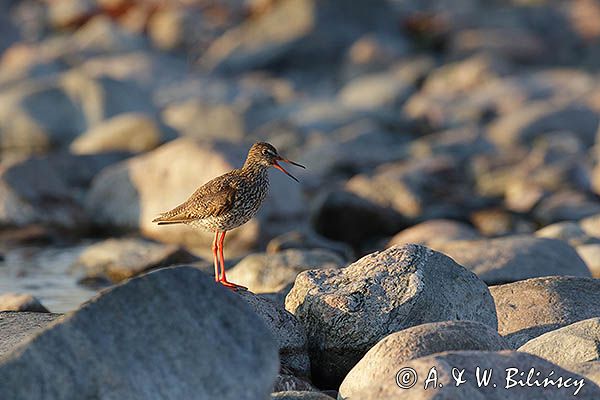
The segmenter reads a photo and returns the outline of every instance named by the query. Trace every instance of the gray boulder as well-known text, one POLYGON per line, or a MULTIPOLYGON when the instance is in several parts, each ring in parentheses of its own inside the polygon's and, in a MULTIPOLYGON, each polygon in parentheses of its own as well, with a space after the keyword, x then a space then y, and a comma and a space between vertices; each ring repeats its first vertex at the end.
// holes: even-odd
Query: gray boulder
POLYGON ((482 236, 474 228, 465 223, 453 220, 439 219, 433 219, 418 224, 403 230, 390 239, 387 246, 388 247, 413 243, 432 247, 432 244, 439 242, 447 242, 461 240, 469 240, 478 239, 482 236))
POLYGON ((137 238, 125 238, 123 239, 109 239, 88 246, 80 253, 71 267, 71 272, 77 276, 79 281, 93 281, 98 280, 102 281, 119 282, 149 270, 181 263, 193 262, 197 258, 176 245, 168 245, 137 238))
POLYGON ((488 284, 497 284, 544 276, 563 275, 586 277, 591 277, 589 270, 584 262, 573 248, 563 241, 554 239, 538 238, 531 236, 520 235, 501 238, 470 241, 459 241, 435 244, 433 248, 453 258, 459 263, 474 272, 477 276, 488 284))
POLYGON ((499 333, 506 338, 513 348, 517 348, 528 341, 545 333, 573 323, 600 315, 600 281, 589 278, 567 277, 554 276, 536 278, 490 287, 490 291, 496 305, 499 333))
POLYGON ((314 382, 323 387, 336 387, 348 372, 376 342, 393 332, 429 322, 463 319, 478 321, 496 329, 497 323, 493 301, 485 284, 474 275, 442 254, 418 245, 409 245, 402 247, 398 246, 366 256, 345 268, 306 271, 300 274, 286 300, 286 308, 297 316, 306 329, 314 382))
POLYGON ((596 214, 583 219, 579 223, 581 227, 588 235, 593 237, 600 238, 600 214, 596 214))
POLYGON ((143 114, 135 113, 124 113, 97 124, 79 136, 71 143, 70 148, 71 152, 78 154, 89 154, 100 153, 110 151, 128 151, 134 153, 144 152, 152 149, 158 146, 161 140, 161 132, 155 120, 151 117, 143 114))
POLYGON ((336 254, 323 249, 305 250, 290 249, 275 254, 258 253, 252 254, 246 257, 228 271, 228 277, 233 281, 247 287, 251 291, 259 293, 275 292, 281 290, 295 281, 296 277, 300 272, 311 269, 332 268, 340 268, 345 264, 343 259, 336 254))
POLYGON ((352 80, 343 87, 338 96, 339 101, 343 104, 351 108, 358 109, 375 110, 385 108, 395 110, 403 104, 416 89, 413 81, 393 72, 383 72, 385 73, 369 74, 360 76, 352 80))
POLYGON ((35 157, 3 165, 0 171, 0 223, 5 225, 22 226, 33 224, 40 224, 69 229, 82 229, 89 223, 83 208, 82 201, 92 179, 103 168, 124 158, 124 154, 109 153, 111 154, 80 156, 58 154, 40 157, 35 157))
POLYGON ((471 214, 470 221, 481 234, 486 237, 497 237, 520 234, 530 234, 535 231, 536 225, 525 217, 501 208, 490 208, 476 211, 471 214))
POLYGON ((554 399, 570 398, 575 395, 579 398, 594 400, 600 396, 600 387, 586 380, 581 376, 566 370, 534 355, 512 351, 489 352, 485 351, 453 351, 440 353, 408 361, 402 365, 394 364, 385 364, 380 367, 381 372, 373 375, 363 375, 352 381, 345 381, 340 388, 338 399, 387 400, 402 398, 407 400, 444 399, 502 400, 554 399), (545 387, 535 385, 533 379, 542 382, 547 376, 556 381, 558 377, 563 377, 564 382, 568 377, 570 385, 553 385, 545 387), (478 367, 480 380, 485 372, 491 374, 487 386, 484 382, 479 386, 477 376, 478 367), (530 370, 535 374, 530 385, 521 385, 519 380, 525 381, 530 370), (436 380, 431 380, 425 390, 426 379, 436 376, 436 380), (456 384, 458 377, 465 381, 458 386, 456 384), (399 387, 398 383, 407 385, 407 389, 399 387))
POLYGON ((544 225, 562 221, 580 220, 600 213, 600 202, 594 196, 580 190, 566 190, 553 193, 547 197, 543 198, 533 211, 533 214, 537 221, 544 225))
POLYGON ((411 360, 446 351, 472 350, 485 351, 497 351, 509 349, 507 342, 493 329, 486 325, 472 321, 446 321, 419 325, 390 334, 373 346, 346 376, 341 386, 345 393, 352 393, 364 386, 366 381, 386 376, 394 376, 398 369, 411 360))
POLYGON ((550 132, 563 131, 573 132, 588 146, 593 145, 599 121, 598 113, 585 105, 579 104, 555 105, 549 102, 534 102, 502 117, 490 124, 488 131, 488 136, 490 140, 499 145, 506 146, 523 144, 530 145, 537 138, 550 132))
POLYGON ((328 239, 318 234, 308 227, 305 227, 300 229, 287 232, 272 239, 267 245, 266 252, 272 254, 291 249, 307 250, 320 249, 324 249, 333 252, 340 256, 346 261, 350 261, 355 259, 354 252, 350 246, 344 243, 328 239))
POLYGON ((57 314, 45 312, 41 313, 33 312, 0 312, 0 358, 11 352, 21 344, 38 332, 42 330, 52 322, 61 316, 61 314, 57 314))
POLYGON ((585 362, 573 365, 568 366, 566 369, 575 373, 583 376, 593 383, 600 386, 600 361, 593 361, 589 362, 585 362))
POLYGON ((243 397, 261 399, 269 396, 278 368, 277 346, 269 331, 249 307, 234 294, 214 282, 212 278, 191 267, 161 269, 106 291, 71 314, 67 315, 2 359, 0 366, 0 390, 6 398, 48 399, 113 398, 146 399, 158 396, 165 399, 200 398, 238 399, 243 397))
POLYGON ((33 296, 29 294, 5 293, 0 295, 0 311, 13 311, 28 312, 47 313, 49 312, 41 303, 38 299, 33 296))
POLYGON ((105 119, 126 112, 139 112, 154 115, 156 111, 147 93, 131 82, 105 77, 93 78, 78 71, 72 71, 57 77, 27 81, 13 86, 0 94, 0 150, 17 149, 22 152, 37 153, 48 151, 55 148, 66 148, 82 132, 105 119))
POLYGON ((395 212, 414 223, 429 219, 439 218, 458 219, 466 220, 472 210, 480 208, 483 200, 473 193, 473 186, 468 174, 452 155, 438 155, 430 157, 411 158, 399 162, 386 164, 378 168, 372 174, 360 174, 353 177, 345 184, 347 190, 381 207, 390 208, 395 212), (447 195, 453 193, 452 197, 447 195))
POLYGON ((590 318, 549 332, 530 340, 520 347, 518 350, 539 356, 565 368, 571 365, 591 361, 600 361, 600 317, 590 318))
POLYGON ((564 221, 556 223, 544 227, 535 232, 535 235, 539 237, 554 238, 568 242, 572 246, 576 246, 594 243, 600 243, 600 239, 589 236, 576 221, 564 221))
POLYGON ((241 142, 248 133, 247 118, 248 106, 242 102, 239 102, 243 104, 215 104, 203 102, 197 99, 192 99, 181 103, 170 104, 163 110, 162 115, 165 123, 177 131, 180 135, 205 140, 225 140, 237 143, 241 142))
POLYGON ((577 252, 582 259, 587 265, 591 273, 593 278, 600 278, 600 244, 596 243, 588 244, 577 246, 576 249, 577 252))
MULTIPOLYGON (((301 162, 311 167, 303 174, 311 185, 318 189, 325 183, 341 178, 346 179, 355 173, 367 170, 371 170, 385 163, 405 159, 408 155, 409 136, 399 135, 394 130, 386 129, 373 117, 366 117, 364 112, 354 111, 352 115, 359 120, 349 121, 326 135, 319 140, 309 140, 301 154, 301 162)), ((398 129, 413 131, 411 122, 401 118, 397 123, 398 129)), ((324 117, 319 118, 322 122, 324 117)))
POLYGON ((257 69, 287 65, 296 67, 327 63, 338 61, 346 47, 366 31, 374 29, 382 30, 390 27, 391 21, 388 4, 379 0, 375 2, 362 0, 349 3, 337 0, 309 1, 286 0, 277 3, 258 17, 250 19, 245 23, 226 32, 212 44, 202 58, 203 66, 225 72, 240 72, 250 69, 257 69))
POLYGON ((281 369, 288 373, 284 374, 302 377, 310 377, 310 362, 307 350, 307 341, 304 329, 296 317, 277 304, 263 297, 254 295, 253 293, 246 291, 238 293, 262 320, 278 343, 281 369))

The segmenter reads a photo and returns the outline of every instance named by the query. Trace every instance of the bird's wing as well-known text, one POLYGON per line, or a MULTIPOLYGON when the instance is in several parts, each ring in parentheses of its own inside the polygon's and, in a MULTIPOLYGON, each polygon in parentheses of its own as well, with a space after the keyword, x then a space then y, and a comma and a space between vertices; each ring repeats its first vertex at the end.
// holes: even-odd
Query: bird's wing
POLYGON ((160 224, 169 224, 184 223, 195 220, 222 215, 232 209, 235 199, 236 191, 235 187, 231 185, 231 182, 222 181, 217 184, 208 183, 197 190, 187 201, 171 210, 163 213, 152 221, 160 224))

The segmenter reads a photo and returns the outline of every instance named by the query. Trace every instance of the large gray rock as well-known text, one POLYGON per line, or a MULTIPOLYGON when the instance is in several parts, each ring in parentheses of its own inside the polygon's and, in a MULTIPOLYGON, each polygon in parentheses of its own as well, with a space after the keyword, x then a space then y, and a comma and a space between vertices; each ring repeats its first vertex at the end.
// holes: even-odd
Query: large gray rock
MULTIPOLYGON (((215 233, 196 230, 184 224, 161 226, 151 222, 159 213, 167 211, 184 202, 198 187, 217 176, 242 165, 248 149, 229 145, 206 144, 183 138, 168 143, 148 153, 133 158, 104 170, 94 181, 86 199, 86 209, 97 225, 124 230, 141 230, 144 235, 165 242, 183 244, 209 251, 215 233)), ((276 170, 271 176, 271 190, 257 217, 227 235, 226 249, 229 254, 246 250, 258 244, 259 240, 266 240, 285 229, 302 217, 303 211, 302 195, 300 186, 276 170)))
POLYGON ((473 224, 480 233, 486 237, 498 237, 510 235, 529 234, 535 230, 536 226, 533 222, 528 220, 525 216, 522 216, 501 208, 490 208, 488 209, 483 209, 473 212, 470 219, 473 224))
POLYGON ((135 113, 126 113, 111 118, 96 125, 79 136, 71 143, 70 148, 71 152, 78 154, 89 154, 100 153, 110 151, 128 151, 136 153, 150 150, 158 146, 161 140, 161 132, 155 120, 151 117, 143 114, 135 113))
POLYGON ((481 236, 477 230, 463 222, 441 219, 434 219, 423 222, 401 231, 391 238, 387 246, 390 247, 396 245, 400 245, 414 243, 432 247, 433 244, 440 242, 447 242, 461 240, 468 240, 479 239, 481 236))
POLYGON ((593 145, 599 121, 598 113, 584 105, 578 104, 556 105, 549 103, 538 102, 521 108, 498 119, 488 127, 488 138, 499 145, 508 146, 522 144, 530 144, 537 138, 550 132, 562 131, 573 132, 588 146, 593 145))
POLYGON ((310 377, 310 362, 307 350, 307 341, 304 329, 296 317, 287 311, 281 306, 269 300, 247 291, 243 291, 238 293, 256 313, 270 330, 272 335, 278 341, 281 368, 289 375, 304 377, 310 377))
MULTIPOLYGON (((341 178, 346 179, 355 173, 367 170, 371 170, 385 163, 407 158, 410 139, 408 135, 398 135, 396 131, 382 127, 375 118, 369 118, 362 116, 362 112, 356 111, 352 115, 363 118, 347 123, 318 140, 309 140, 301 154, 300 159, 303 164, 311 166, 303 174, 315 188, 319 188, 325 183, 341 178)), ((412 131, 411 121, 400 120, 397 123, 398 129, 412 131)))
POLYGON ((586 380, 581 376, 566 370, 538 357, 525 353, 510 351, 491 352, 485 351, 450 351, 436 354, 412 360, 401 365, 395 364, 384 364, 381 372, 373 376, 361 376, 359 380, 345 382, 340 388, 338 399, 343 400, 359 399, 364 400, 389 400, 401 398, 409 400, 442 399, 502 400, 561 399, 570 398, 576 394, 577 398, 594 399, 600 397, 600 387, 586 380), (484 370, 491 374, 488 384, 477 384, 477 367, 480 372, 479 377, 483 377, 484 370), (546 387, 534 385, 536 381, 542 382, 548 377, 556 382, 546 387), (534 375, 530 380, 530 385, 520 385, 521 379, 524 384, 528 373, 533 370, 534 375), (568 387, 564 384, 558 387, 556 381, 558 377, 563 377, 562 383, 570 378, 568 387), (425 390, 426 379, 436 376, 436 380, 431 380, 425 390), (459 375, 464 382, 457 387, 456 383, 459 375), (410 387, 406 389, 399 387, 397 381, 410 387), (417 382, 412 381, 413 376, 417 378, 417 382), (407 384, 415 382, 413 386, 407 384))
POLYGON ((442 254, 418 245, 409 245, 402 247, 398 246, 366 256, 345 268, 306 271, 297 276, 294 286, 286 299, 286 308, 298 317, 306 329, 314 382, 322 386, 337 387, 346 374, 375 343, 392 332, 429 322, 463 319, 478 321, 496 329, 497 323, 493 301, 485 284, 474 275, 442 254))
POLYGON ((111 282, 119 282, 152 269, 194 261, 196 257, 176 245, 168 245, 137 238, 126 238, 122 239, 109 239, 90 245, 81 252, 71 267, 71 271, 82 281, 107 280, 111 282))
POLYGON ((592 183, 593 189, 596 194, 600 194, 600 164, 599 164, 593 169, 592 174, 592 183))
POLYGON ((583 219, 600 213, 600 201, 592 195, 580 190, 566 190, 553 193, 547 197, 543 198, 533 211, 534 216, 540 223, 544 225, 562 221, 577 220, 583 219))
POLYGON ((227 140, 236 143, 240 142, 244 138, 248 132, 246 113, 249 107, 245 104, 213 104, 200 101, 197 98, 180 103, 170 104, 163 110, 162 115, 165 123, 177 131, 181 135, 206 140, 227 140))
POLYGON ((351 108, 360 109, 370 109, 374 110, 385 108, 394 110, 400 107, 416 89, 413 81, 402 76, 402 74, 390 72, 383 73, 371 74, 360 76, 352 80, 343 87, 338 96, 339 101, 343 104, 351 108))
POLYGON ((548 332, 529 341, 522 345, 518 350, 539 356, 565 368, 578 363, 600 360, 600 317, 595 317, 574 323, 558 329, 548 332))
POLYGON ((74 312, 64 317, 5 357, 0 365, 0 391, 8 398, 46 399, 113 398, 146 399, 158 396, 165 399, 204 398, 238 399, 244 397, 260 399, 268 397, 278 369, 277 346, 269 331, 249 307, 234 294, 214 282, 212 278, 193 268, 181 267, 160 270, 132 280, 103 293, 74 312))
POLYGON ((208 40, 205 37, 208 30, 206 24, 203 20, 203 14, 194 7, 167 7, 157 10, 151 14, 147 24, 148 35, 156 47, 163 50, 180 50, 185 49, 194 51, 198 51, 198 47, 202 41, 208 40))
POLYGON ((576 250, 579 255, 586 264, 591 273, 593 278, 600 278, 600 244, 596 243, 588 244, 577 246, 576 250))
POLYGON ((45 312, 41 313, 33 312, 0 312, 0 358, 10 353, 22 343, 47 326, 53 321, 62 315, 45 312))
POLYGON ((526 342, 545 333, 584 319, 600 316, 600 281, 589 278, 565 277, 542 277, 489 287, 495 302, 498 318, 498 325, 499 333, 506 338, 514 348, 518 348, 526 342))
POLYGON ((436 130, 440 130, 469 124, 474 121, 484 121, 490 118, 490 112, 505 112, 507 108, 517 108, 523 101, 520 96, 527 98, 527 91, 516 85, 503 82, 500 77, 508 71, 506 63, 499 59, 485 55, 477 55, 454 62, 444 64, 427 75, 422 88, 408 100, 403 110, 409 116, 425 120, 436 130), (509 102, 506 97, 511 97, 509 102))
POLYGON ((600 238, 600 214, 595 214, 597 215, 590 216, 580 221, 579 223, 581 227, 585 232, 587 234, 593 237, 600 238))
POLYGON ((0 311, 11 311, 28 312, 47 313, 49 312, 41 303, 38 299, 33 296, 29 294, 5 293, 0 295, 0 311))
POLYGON ((296 67, 304 65, 336 62, 346 47, 367 30, 376 28, 382 30, 389 26, 391 21, 388 4, 381 1, 357 1, 350 3, 337 0, 313 1, 286 0, 274 4, 269 10, 256 18, 250 19, 245 23, 228 31, 214 42, 203 56, 202 62, 207 67, 227 72, 240 72, 246 70, 286 65, 296 67))
POLYGON ((0 223, 5 225, 24 226, 31 224, 42 224, 60 228, 77 229, 85 228, 88 221, 83 209, 82 201, 92 179, 101 169, 124 158, 123 154, 110 153, 112 154, 79 156, 60 154, 31 158, 3 165, 0 169, 0 223))
POLYGON ((538 238, 531 236, 520 235, 509 237, 471 241, 458 241, 436 244, 432 247, 446 254, 454 259, 459 263, 472 271, 481 279, 490 284, 497 284, 544 276, 563 275, 586 277, 591 277, 589 270, 574 248, 563 241, 554 239, 538 238))
POLYGON ((284 373, 280 373, 277 378, 273 387, 273 392, 301 391, 318 392, 318 389, 305 379, 292 375, 284 373))
POLYGON ((155 109, 147 93, 131 82, 104 77, 92 78, 75 70, 53 78, 26 81, 0 93, 0 150, 16 149, 22 152, 37 153, 57 148, 65 148, 82 132, 105 119, 126 112, 140 112, 154 115, 155 109))
POLYGON ((482 199, 473 194, 473 189, 470 177, 463 167, 454 157, 447 155, 429 157, 411 158, 399 162, 386 164, 378 168, 371 174, 360 174, 353 177, 347 182, 346 187, 349 191, 382 207, 390 208, 404 217, 415 222, 435 218, 466 219, 472 211, 481 207, 482 199), (453 193, 452 197, 447 195, 453 193))
POLYGON ((588 235, 577 222, 571 221, 563 221, 546 226, 535 232, 535 235, 539 237, 554 238, 568 242, 572 246, 577 246, 594 243, 600 243, 600 238, 594 238, 588 235))
POLYGON ((324 268, 339 268, 345 264, 343 259, 336 254, 323 249, 305 250, 290 249, 274 254, 258 253, 252 254, 246 257, 228 271, 228 277, 233 281, 247 287, 252 291, 258 293, 277 292, 295 281, 296 277, 300 272, 311 269, 324 268))
POLYGON ((485 351, 497 351, 509 349, 508 344, 498 334, 495 330, 486 325, 471 321, 446 321, 419 325, 390 334, 373 346, 350 372, 346 376, 341 386, 345 393, 352 393, 364 386, 366 381, 376 380, 384 376, 394 376, 398 369, 411 360, 446 351, 472 350, 485 351))
POLYGON ((355 258, 354 252, 350 246, 341 242, 330 240, 318 234, 308 227, 304 227, 299 229, 287 232, 272 239, 267 245, 266 252, 272 254, 284 251, 290 249, 309 250, 320 249, 324 249, 337 254, 347 261, 354 260, 355 258))
POLYGON ((585 362, 573 365, 568 366, 566 369, 575 373, 583 376, 593 383, 600 386, 600 361, 593 361, 589 362, 585 362))

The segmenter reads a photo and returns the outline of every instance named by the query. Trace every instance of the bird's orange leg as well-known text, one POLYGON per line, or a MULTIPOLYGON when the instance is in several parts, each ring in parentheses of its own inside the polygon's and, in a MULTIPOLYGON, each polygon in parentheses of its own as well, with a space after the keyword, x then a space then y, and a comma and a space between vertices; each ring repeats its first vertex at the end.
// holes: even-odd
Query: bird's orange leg
POLYGON ((217 249, 218 251, 217 244, 218 239, 219 235, 219 233, 220 232, 216 231, 215 237, 213 242, 211 248, 213 254, 214 268, 214 278, 217 283, 220 279, 220 274, 219 267, 217 249))
POLYGON ((227 281, 226 276, 224 262, 223 247, 226 231, 223 231, 219 239, 218 243, 218 247, 219 259, 221 267, 221 274, 219 278, 219 282, 223 285, 230 288, 234 290, 247 290, 247 288, 243 286, 227 281))

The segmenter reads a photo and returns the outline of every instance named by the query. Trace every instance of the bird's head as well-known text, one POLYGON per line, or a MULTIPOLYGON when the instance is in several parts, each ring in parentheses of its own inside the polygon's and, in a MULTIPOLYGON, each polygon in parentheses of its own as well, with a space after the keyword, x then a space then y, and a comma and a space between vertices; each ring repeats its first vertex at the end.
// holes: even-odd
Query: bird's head
POLYGON ((245 164, 256 164, 267 167, 273 167, 283 172, 294 180, 299 181, 277 162, 282 161, 302 168, 306 168, 304 166, 284 158, 279 155, 275 147, 268 143, 264 142, 258 142, 253 145, 250 150, 245 164))

